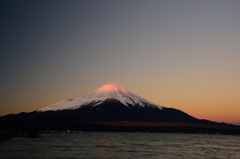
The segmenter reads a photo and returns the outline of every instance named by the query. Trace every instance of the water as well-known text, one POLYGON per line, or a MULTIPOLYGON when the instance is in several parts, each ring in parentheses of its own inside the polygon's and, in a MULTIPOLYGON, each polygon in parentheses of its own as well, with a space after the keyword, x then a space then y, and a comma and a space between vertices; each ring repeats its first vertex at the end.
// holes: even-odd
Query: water
POLYGON ((219 159, 223 158, 232 159, 240 159, 240 136, 226 135, 187 134, 175 134, 153 133, 130 133, 88 132, 90 133, 72 134, 42 134, 37 138, 16 138, 9 140, 6 142, 0 142, 0 158, 3 159, 78 159, 99 159, 103 158, 120 159, 180 159, 186 158, 197 159, 205 159, 209 158, 214 159, 219 159))

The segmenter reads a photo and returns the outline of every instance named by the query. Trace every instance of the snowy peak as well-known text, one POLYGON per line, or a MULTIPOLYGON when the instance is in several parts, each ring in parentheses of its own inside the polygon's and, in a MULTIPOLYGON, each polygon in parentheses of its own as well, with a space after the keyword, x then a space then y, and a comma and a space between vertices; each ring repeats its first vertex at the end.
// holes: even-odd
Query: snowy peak
POLYGON ((102 104, 108 99, 113 99, 117 100, 123 104, 128 107, 131 106, 135 106, 146 107, 144 106, 159 108, 157 109, 162 109, 162 107, 156 104, 150 102, 138 96, 127 90, 122 86, 114 84, 107 84, 90 93, 74 99, 68 100, 63 100, 59 102, 37 110, 38 111, 42 112, 43 111, 56 111, 68 109, 78 109, 82 107, 83 106, 91 105, 92 106, 96 106, 102 104))
POLYGON ((119 91, 127 93, 128 91, 123 87, 119 85, 113 84, 107 84, 94 91, 95 92, 119 92, 119 91))

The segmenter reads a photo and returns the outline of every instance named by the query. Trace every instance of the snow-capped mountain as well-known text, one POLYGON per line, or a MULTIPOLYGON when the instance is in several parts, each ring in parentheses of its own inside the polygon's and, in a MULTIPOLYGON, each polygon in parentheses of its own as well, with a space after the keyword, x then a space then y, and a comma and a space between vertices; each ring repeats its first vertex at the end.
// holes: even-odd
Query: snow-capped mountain
POLYGON ((148 101, 138 96, 119 85, 113 84, 107 84, 92 92, 79 97, 74 99, 64 100, 54 104, 42 108, 35 111, 38 115, 46 115, 52 118, 60 118, 73 119, 76 121, 94 122, 103 121, 167 121, 165 122, 174 121, 188 121, 197 122, 197 119, 179 110, 163 107, 148 101))
POLYGON ((87 105, 96 106, 97 106, 103 103, 108 99, 114 99, 120 102, 126 106, 127 107, 131 106, 136 107, 153 107, 162 110, 162 106, 152 103, 140 97, 129 91, 122 86, 114 84, 106 84, 100 88, 90 93, 74 99, 67 100, 63 100, 54 104, 48 106, 37 110, 38 112, 51 111, 57 111, 69 109, 78 109, 87 105))
POLYGON ((93 131, 141 131, 164 132, 178 132, 197 133, 201 132, 210 133, 214 133, 219 132, 223 133, 240 134, 240 127, 221 123, 218 123, 206 120, 202 120, 195 118, 180 110, 172 108, 166 108, 148 101, 138 96, 119 85, 112 84, 108 84, 90 93, 74 99, 60 101, 60 102, 42 108, 32 112, 27 113, 23 112, 18 114, 11 114, 1 117, 0 118, 0 131, 12 129, 24 131, 29 129, 36 128, 43 130, 70 130, 93 131))

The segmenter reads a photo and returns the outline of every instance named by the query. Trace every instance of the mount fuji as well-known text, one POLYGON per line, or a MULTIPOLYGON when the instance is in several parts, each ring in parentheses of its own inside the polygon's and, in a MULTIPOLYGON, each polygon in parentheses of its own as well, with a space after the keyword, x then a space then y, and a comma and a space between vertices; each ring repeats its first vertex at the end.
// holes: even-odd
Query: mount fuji
POLYGON ((90 105, 94 107, 102 104, 106 102, 106 100, 112 99, 122 103, 125 106, 129 108, 132 107, 148 107, 162 109, 162 106, 152 103, 134 94, 127 90, 123 87, 119 85, 111 84, 107 84, 96 90, 88 94, 82 96, 78 98, 67 100, 63 100, 59 102, 43 108, 37 110, 38 112, 51 111, 57 111, 70 109, 71 110, 75 109, 79 109, 85 106, 90 105))
POLYGON ((74 99, 64 100, 40 109, 36 110, 36 113, 42 114, 54 114, 63 115, 67 118, 73 118, 83 121, 92 121, 96 122, 107 121, 163 121, 167 122, 171 121, 186 122, 184 121, 198 122, 197 119, 179 110, 174 109, 170 108, 166 108, 148 101, 140 97, 129 91, 122 86, 114 84, 107 84, 92 92, 79 97, 74 99))
POLYGON ((240 127, 228 124, 214 122, 206 120, 201 120, 187 114, 180 110, 160 106, 138 96, 119 85, 113 84, 107 84, 92 92, 74 99, 64 100, 29 113, 10 114, 2 117, 0 117, 0 129, 6 129, 13 128, 18 130, 31 128, 32 127, 36 127, 42 130, 48 129, 57 130, 67 130, 98 131, 141 131, 164 132, 176 132, 199 133, 197 132, 213 133, 218 132, 240 134, 240 127))

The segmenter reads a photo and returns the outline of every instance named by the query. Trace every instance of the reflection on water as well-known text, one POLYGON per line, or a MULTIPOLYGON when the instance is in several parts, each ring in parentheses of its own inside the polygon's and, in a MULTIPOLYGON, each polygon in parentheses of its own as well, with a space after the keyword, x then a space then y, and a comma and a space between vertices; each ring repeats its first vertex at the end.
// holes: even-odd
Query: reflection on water
POLYGON ((168 159, 173 158, 197 158, 201 159, 210 158, 225 158, 240 159, 240 136, 191 134, 175 134, 153 133, 112 133, 88 132, 90 133, 74 134, 41 134, 39 138, 15 138, 6 142, 0 142, 0 155, 1 159, 11 159, 15 158, 30 159, 55 159, 59 158, 63 159, 76 158, 86 159, 93 158, 111 158, 115 159, 134 158, 142 159, 149 158, 157 159, 160 158, 168 159))

